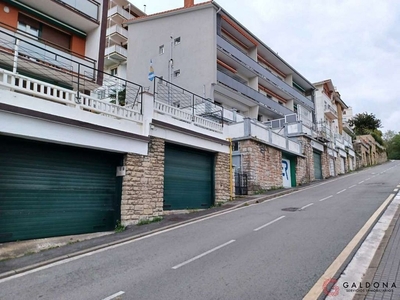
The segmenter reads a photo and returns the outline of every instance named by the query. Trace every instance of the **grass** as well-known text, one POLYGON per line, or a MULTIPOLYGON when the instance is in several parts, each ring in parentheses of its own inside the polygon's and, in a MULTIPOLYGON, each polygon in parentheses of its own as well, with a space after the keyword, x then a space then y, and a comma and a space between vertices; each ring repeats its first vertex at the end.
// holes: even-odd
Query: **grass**
POLYGON ((148 219, 144 219, 138 220, 140 221, 136 224, 139 226, 146 225, 152 223, 159 222, 164 218, 160 216, 159 216, 152 218, 148 219))
POLYGON ((117 220, 117 224, 115 226, 115 230, 113 230, 117 233, 125 231, 126 227, 127 226, 122 225, 120 220, 117 220))

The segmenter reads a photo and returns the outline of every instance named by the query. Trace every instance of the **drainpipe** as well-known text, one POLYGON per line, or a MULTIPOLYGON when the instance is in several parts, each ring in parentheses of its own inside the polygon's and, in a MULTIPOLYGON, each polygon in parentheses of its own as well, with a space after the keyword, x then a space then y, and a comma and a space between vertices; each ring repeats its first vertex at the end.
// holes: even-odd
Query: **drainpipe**
POLYGON ((232 138, 228 138, 229 144, 229 171, 230 185, 229 183, 230 189, 230 201, 234 200, 233 199, 233 180, 232 163, 233 165, 232 156, 232 138))

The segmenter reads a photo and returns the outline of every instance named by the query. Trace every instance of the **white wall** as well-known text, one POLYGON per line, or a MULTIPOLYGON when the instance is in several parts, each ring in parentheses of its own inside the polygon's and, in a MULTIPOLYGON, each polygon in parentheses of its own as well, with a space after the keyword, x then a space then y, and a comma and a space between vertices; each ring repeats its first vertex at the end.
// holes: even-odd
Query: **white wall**
POLYGON ((174 66, 174 70, 180 69, 181 73, 180 77, 172 77, 172 82, 188 90, 203 96, 203 84, 206 88, 207 97, 210 96, 211 83, 216 82, 216 9, 212 6, 205 6, 207 7, 195 10, 192 9, 188 12, 146 21, 136 22, 129 25, 128 53, 129 57, 128 62, 128 70, 127 79, 147 87, 153 88, 153 83, 148 80, 150 61, 152 58, 154 71, 157 76, 163 76, 164 80, 168 80, 168 64, 170 57, 171 45, 171 40, 170 36, 181 38, 181 43, 172 47, 174 66), (159 46, 164 45, 164 54, 159 55, 159 46), (196 74, 196 80, 193 80, 193 74, 196 74))

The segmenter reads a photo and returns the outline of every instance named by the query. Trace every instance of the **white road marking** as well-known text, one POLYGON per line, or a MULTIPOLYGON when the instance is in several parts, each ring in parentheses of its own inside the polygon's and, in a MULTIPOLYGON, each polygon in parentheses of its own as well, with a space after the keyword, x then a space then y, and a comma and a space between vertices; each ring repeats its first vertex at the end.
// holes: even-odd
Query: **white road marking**
POLYGON ((372 178, 369 178, 365 179, 365 181, 367 181, 371 179, 372 178))
POLYGON ((356 187, 356 185, 353 185, 348 188, 349 189, 350 189, 354 187, 356 187))
POLYGON ((200 258, 204 256, 222 248, 236 241, 234 240, 230 240, 230 241, 214 248, 203 253, 188 260, 184 262, 173 267, 171 268, 173 269, 177 269, 183 266, 200 258))
POLYGON ((400 188, 400 185, 397 185, 397 188, 400 188))
POLYGON ((311 204, 308 204, 300 208, 300 210, 304 210, 304 209, 313 205, 315 204, 313 203, 309 203, 311 204))
POLYGON ((336 193, 339 194, 347 190, 348 189, 344 189, 338 192, 336 193))
POLYGON ((332 195, 329 196, 319 200, 321 202, 326 200, 334 196, 332 195))
POLYGON ((282 216, 270 222, 259 227, 253 230, 256 231, 257 231, 266 227, 284 218, 286 216, 282 216))
POLYGON ((119 292, 118 292, 114 294, 103 299, 101 300, 110 300, 114 299, 119 296, 125 294, 125 292, 121 291, 119 292))
POLYGON ((358 183, 361 184, 365 181, 361 181, 361 182, 358 183))
POLYGON ((395 190, 394 188, 394 192, 398 192, 399 190, 397 187, 395 190))

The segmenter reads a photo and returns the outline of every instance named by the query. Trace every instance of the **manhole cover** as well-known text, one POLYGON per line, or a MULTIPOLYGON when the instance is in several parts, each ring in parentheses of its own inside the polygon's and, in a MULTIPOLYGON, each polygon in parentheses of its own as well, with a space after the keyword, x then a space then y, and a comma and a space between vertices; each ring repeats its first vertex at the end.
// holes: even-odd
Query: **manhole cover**
POLYGON ((301 208, 293 207, 289 207, 287 208, 283 208, 282 211, 286 211, 293 212, 297 211, 301 208))

